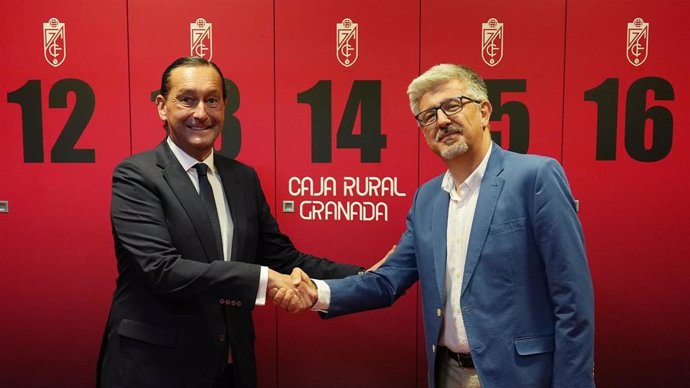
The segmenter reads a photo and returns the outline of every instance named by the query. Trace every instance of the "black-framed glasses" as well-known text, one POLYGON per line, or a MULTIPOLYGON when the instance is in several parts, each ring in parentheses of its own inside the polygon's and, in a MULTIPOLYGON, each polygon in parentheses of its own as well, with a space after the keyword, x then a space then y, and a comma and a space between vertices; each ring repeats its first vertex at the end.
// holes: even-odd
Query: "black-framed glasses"
POLYGON ((442 110, 446 116, 452 116, 462 111, 464 106, 470 102, 479 103, 482 101, 463 96, 450 98, 442 102, 437 106, 423 111, 414 116, 415 118, 422 127, 430 125, 436 122, 438 117, 437 113, 438 109, 442 110))

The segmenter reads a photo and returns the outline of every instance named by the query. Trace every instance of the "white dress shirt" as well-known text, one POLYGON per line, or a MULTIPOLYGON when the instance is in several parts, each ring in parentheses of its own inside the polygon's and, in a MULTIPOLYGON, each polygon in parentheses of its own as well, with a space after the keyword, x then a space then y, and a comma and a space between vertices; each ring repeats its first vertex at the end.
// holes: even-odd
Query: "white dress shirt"
POLYGON ((442 189, 449 193, 450 198, 448 210, 447 237, 447 251, 444 307, 445 311, 439 341, 440 345, 445 346, 450 350, 457 353, 469 353, 470 350, 461 310, 460 299, 465 268, 468 244, 481 184, 486 168, 491 150, 491 146, 479 166, 458 186, 447 170, 442 182, 442 189))

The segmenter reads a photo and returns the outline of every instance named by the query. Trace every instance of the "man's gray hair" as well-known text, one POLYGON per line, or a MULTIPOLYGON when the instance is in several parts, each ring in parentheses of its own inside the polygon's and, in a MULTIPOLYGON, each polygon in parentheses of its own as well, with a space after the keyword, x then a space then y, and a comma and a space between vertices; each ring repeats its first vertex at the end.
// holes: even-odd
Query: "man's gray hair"
POLYGON ((481 76, 471 69, 463 65, 445 64, 440 64, 432 67, 412 81, 408 87, 407 92, 413 114, 419 113, 419 101, 424 94, 431 91, 435 88, 448 82, 453 80, 457 80, 467 83, 467 87, 466 96, 478 100, 483 101, 488 100, 488 95, 486 85, 481 76))

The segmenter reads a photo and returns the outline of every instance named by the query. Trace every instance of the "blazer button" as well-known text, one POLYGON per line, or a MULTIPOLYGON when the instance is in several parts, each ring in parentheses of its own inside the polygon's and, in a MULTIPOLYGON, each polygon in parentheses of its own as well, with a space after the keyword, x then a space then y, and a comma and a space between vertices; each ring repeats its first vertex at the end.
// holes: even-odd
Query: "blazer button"
POLYGON ((222 343, 223 342, 225 342, 226 338, 224 334, 220 334, 218 337, 218 341, 222 343))
POLYGON ((437 316, 440 317, 441 317, 442 313, 440 308, 439 307, 436 311, 437 316))
POLYGON ((241 301, 237 301, 237 307, 241 307, 242 306, 242 302, 241 301))
POLYGON ((234 300, 230 302, 230 305, 235 306, 237 305, 237 301, 234 300))
POLYGON ((232 301, 228 299, 229 300, 225 300, 225 305, 229 306, 230 305, 234 303, 234 301, 232 301))
POLYGON ((225 300, 222 298, 220 299, 219 300, 220 305, 221 304, 225 304, 225 300))

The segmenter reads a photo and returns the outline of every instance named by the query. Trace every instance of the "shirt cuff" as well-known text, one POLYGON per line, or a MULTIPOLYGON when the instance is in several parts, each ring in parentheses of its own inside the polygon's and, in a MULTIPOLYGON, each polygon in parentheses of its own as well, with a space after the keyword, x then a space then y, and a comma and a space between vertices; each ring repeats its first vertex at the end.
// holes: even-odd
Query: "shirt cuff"
POLYGON ((256 306, 264 306, 266 303, 266 299, 268 280, 268 267, 264 266, 261 266, 260 276, 260 280, 257 292, 257 295, 255 303, 256 306))
POLYGON ((331 292, 330 288, 326 282, 322 280, 316 279, 311 280, 316 284, 318 297, 317 301, 311 309, 313 311, 327 312, 328 308, 329 309, 331 297, 331 292))

